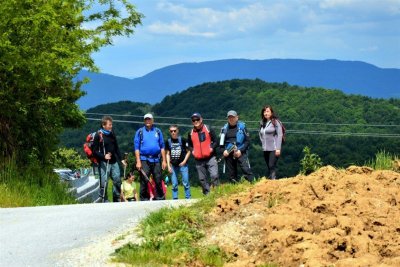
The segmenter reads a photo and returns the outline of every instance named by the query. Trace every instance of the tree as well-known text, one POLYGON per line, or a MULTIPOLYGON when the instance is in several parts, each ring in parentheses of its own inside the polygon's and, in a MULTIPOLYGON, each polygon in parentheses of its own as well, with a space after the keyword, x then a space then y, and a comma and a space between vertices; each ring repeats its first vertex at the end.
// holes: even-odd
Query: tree
POLYGON ((91 55, 102 47, 112 44, 112 37, 122 35, 130 36, 135 26, 140 23, 143 15, 137 12, 134 6, 125 0, 75 0, 55 1, 33 0, 10 0, 2 2, 0 9, 0 148, 3 153, 2 157, 16 157, 22 164, 32 157, 45 163, 57 145, 60 132, 66 127, 78 127, 84 124, 85 119, 75 102, 84 94, 80 89, 83 81, 73 81, 79 71, 86 68, 92 71, 97 70, 91 55))

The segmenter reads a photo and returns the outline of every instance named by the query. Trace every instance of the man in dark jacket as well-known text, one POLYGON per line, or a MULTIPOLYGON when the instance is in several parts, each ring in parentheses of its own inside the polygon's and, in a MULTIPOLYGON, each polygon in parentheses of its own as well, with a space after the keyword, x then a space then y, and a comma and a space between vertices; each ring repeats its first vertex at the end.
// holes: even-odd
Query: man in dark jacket
POLYGON ((203 117, 198 113, 194 113, 191 117, 192 123, 194 127, 189 133, 188 138, 188 148, 192 153, 195 159, 195 163, 204 196, 208 194, 210 190, 210 186, 207 180, 207 171, 209 172, 211 180, 211 186, 214 187, 219 185, 219 181, 218 166, 217 161, 215 155, 215 151, 218 146, 217 138, 215 133, 213 129, 203 123, 203 117))
POLYGON ((108 202, 107 191, 108 177, 111 176, 113 183, 113 202, 119 202, 120 200, 121 185, 120 170, 118 163, 120 161, 125 167, 126 165, 125 160, 122 160, 120 151, 118 145, 117 139, 115 134, 112 130, 112 118, 109 116, 104 116, 102 119, 102 126, 96 135, 93 142, 93 151, 95 155, 99 162, 100 182, 100 189, 99 194, 102 202, 108 202))
POLYGON ((251 170, 247 154, 250 142, 250 137, 245 125, 242 121, 240 121, 237 113, 233 109, 227 113, 228 124, 227 122, 223 128, 222 127, 221 134, 220 145, 223 146, 224 151, 223 154, 228 173, 229 179, 233 182, 238 182, 238 172, 237 170, 238 164, 246 178, 250 182, 254 182, 254 176, 251 170))

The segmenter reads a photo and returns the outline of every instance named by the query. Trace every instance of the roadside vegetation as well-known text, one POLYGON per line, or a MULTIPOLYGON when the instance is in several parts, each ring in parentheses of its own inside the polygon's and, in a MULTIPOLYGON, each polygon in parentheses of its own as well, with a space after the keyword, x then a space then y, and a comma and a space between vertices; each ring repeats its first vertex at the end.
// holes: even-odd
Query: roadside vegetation
POLYGON ((247 190, 252 186, 247 182, 234 185, 230 184, 225 184, 212 191, 210 194, 189 207, 184 206, 177 208, 164 208, 159 211, 152 213, 142 221, 139 227, 140 236, 144 239, 141 244, 134 244, 130 243, 117 250, 114 255, 114 260, 118 262, 122 262, 138 266, 147 266, 184 265, 197 262, 205 266, 221 266, 229 260, 227 255, 217 246, 202 246, 197 243, 205 234, 205 230, 210 222, 205 219, 208 213, 215 207, 217 198, 222 197, 247 190))
POLYGON ((398 171, 395 164, 399 162, 399 158, 397 155, 384 151, 386 150, 382 150, 378 152, 377 152, 374 158, 368 161, 365 165, 370 167, 376 170, 391 170, 398 171))
POLYGON ((22 168, 17 165, 14 159, 11 159, 0 164, 0 207, 15 207, 36 206, 70 204, 76 203, 74 197, 68 193, 67 185, 60 182, 59 177, 49 169, 40 167, 40 165, 36 163, 32 163, 22 168))
POLYGON ((141 23, 142 15, 136 11, 135 6, 125 1, 112 0, 108 1, 72 1, 5 1, 0 6, 0 56, 0 105, 2 109, 0 116, 0 206, 29 206, 74 203, 73 198, 67 194, 66 186, 59 182, 59 178, 52 172, 51 158, 59 143, 59 135, 67 128, 78 128, 85 124, 86 120, 76 101, 85 94, 81 89, 82 84, 89 80, 78 76, 81 70, 98 71, 91 54, 113 43, 113 36, 131 36, 134 32, 134 28, 141 23), (94 27, 83 27, 91 22, 94 27), (113 6, 118 5, 118 10, 113 6))

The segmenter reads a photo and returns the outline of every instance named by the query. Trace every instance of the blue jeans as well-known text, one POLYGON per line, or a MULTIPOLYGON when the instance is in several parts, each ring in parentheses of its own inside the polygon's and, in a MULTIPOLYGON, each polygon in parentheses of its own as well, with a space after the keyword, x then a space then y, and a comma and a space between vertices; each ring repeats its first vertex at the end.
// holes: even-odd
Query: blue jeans
POLYGON ((178 199, 178 179, 177 174, 181 173, 182 179, 182 183, 184 188, 185 194, 185 198, 190 200, 191 196, 189 180, 189 175, 188 166, 187 164, 183 166, 176 166, 172 165, 172 173, 171 177, 172 185, 172 195, 173 199, 178 199))
POLYGON ((107 200, 108 199, 107 192, 108 179, 110 175, 111 176, 113 183, 113 202, 120 202, 121 183, 120 170, 119 166, 117 162, 113 164, 108 164, 108 169, 107 166, 107 162, 105 162, 101 161, 99 166, 100 172, 100 192, 99 192, 101 199, 104 196, 103 202, 107 200))

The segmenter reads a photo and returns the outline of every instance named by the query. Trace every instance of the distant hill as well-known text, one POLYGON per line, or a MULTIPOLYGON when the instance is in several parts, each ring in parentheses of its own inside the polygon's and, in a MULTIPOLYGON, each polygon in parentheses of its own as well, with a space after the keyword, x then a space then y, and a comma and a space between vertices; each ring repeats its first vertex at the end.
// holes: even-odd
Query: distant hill
POLYGON ((153 104, 159 102, 166 96, 206 82, 220 81, 234 79, 253 79, 257 78, 269 82, 286 82, 292 85, 311 87, 321 87, 329 89, 339 89, 346 93, 363 95, 378 98, 400 98, 400 69, 383 69, 364 62, 354 61, 324 60, 276 59, 260 60, 231 59, 196 63, 185 63, 173 65, 156 70, 142 77, 130 79, 104 74, 96 74, 85 71, 79 74, 79 79, 87 75, 92 81, 82 88, 89 93, 78 101, 81 108, 86 109, 97 105, 124 100, 143 102, 153 104))

